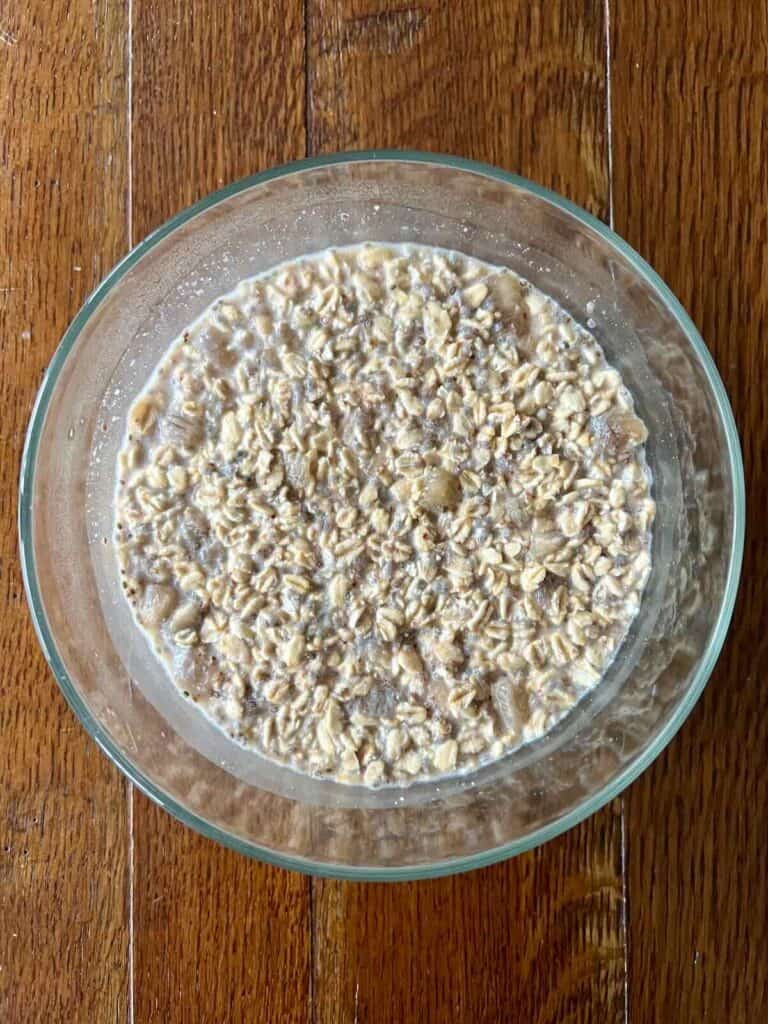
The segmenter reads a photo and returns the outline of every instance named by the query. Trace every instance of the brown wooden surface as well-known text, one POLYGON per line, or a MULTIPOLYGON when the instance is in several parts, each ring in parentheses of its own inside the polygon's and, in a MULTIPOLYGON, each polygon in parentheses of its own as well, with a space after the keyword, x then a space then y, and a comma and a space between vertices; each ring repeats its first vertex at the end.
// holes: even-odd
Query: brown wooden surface
MULTIPOLYGON (((279 4, 242 3, 190 4, 186 1, 133 0, 131 235, 134 243, 177 210, 232 179, 304 155, 304 64, 303 11, 300 0, 284 0, 279 4)), ((251 862, 200 837, 175 822, 139 793, 133 795, 133 945, 135 1020, 144 1022, 251 1021, 267 1024, 292 1024, 309 1020, 309 883, 306 878, 251 862)))
POLYGON ((128 1011, 128 836, 125 783, 76 722, 48 671, 34 635, 24 599, 17 553, 16 520, 17 478, 26 426, 42 373, 63 331, 88 293, 125 250, 128 242, 124 212, 127 176, 126 145, 125 11, 118 5, 92 7, 90 0, 46 0, 46 4, 0 4, 0 1021, 7 1022, 125 1019, 128 1011))
MULTIPOLYGON (((543 849, 475 875, 410 886, 363 886, 324 881, 314 883, 314 988, 317 1024, 340 1024, 347 1021, 587 1021, 596 1018, 609 1024, 623 1020, 625 969, 622 899, 621 806, 619 802, 543 849)), ((379 0, 312 0, 309 9, 309 143, 312 151, 399 146, 458 153, 501 165, 559 189, 604 217, 609 205, 604 20, 601 4, 568 0, 532 5, 525 0, 404 6, 379 0)))
POLYGON ((620 880, 620 811, 618 803, 591 822, 528 856, 466 875, 420 883, 374 885, 323 880, 314 884, 314 969, 315 1020, 320 1024, 362 1021, 561 1022, 624 1021, 624 953, 620 880))
POLYGON ((627 795, 629 923, 632 940, 629 1008, 633 1024, 679 1019, 758 1022, 768 1020, 768 824, 768 716, 765 712, 768 659, 768 490, 766 474, 768 375, 768 141, 768 6, 741 0, 734 4, 706 3, 707 18, 698 0, 660 4, 646 2, 620 3, 613 21, 612 73, 615 227, 655 265, 690 311, 715 357, 732 401, 743 444, 748 496, 748 536, 741 592, 728 644, 698 706, 676 740, 627 795))
POLYGON ((764 713, 768 559, 765 474, 768 187, 768 16, 764 5, 716 0, 452 0, 284 0, 280 3, 128 0, 0 0, 0 665, 0 1021, 233 1021, 383 1024, 387 1022, 755 1022, 768 1019, 768 858, 763 844, 768 814, 768 720, 764 713), (487 160, 551 185, 607 219, 612 195, 616 228, 659 268, 701 326, 731 394, 744 443, 751 516, 744 584, 731 639, 701 703, 668 751, 625 796, 576 830, 523 858, 463 877, 397 886, 318 882, 246 861, 191 833, 126 786, 68 712, 36 646, 22 597, 15 536, 16 480, 24 431, 39 378, 64 328, 91 287, 132 242, 200 195, 238 176, 311 152, 368 146, 434 149, 487 160))

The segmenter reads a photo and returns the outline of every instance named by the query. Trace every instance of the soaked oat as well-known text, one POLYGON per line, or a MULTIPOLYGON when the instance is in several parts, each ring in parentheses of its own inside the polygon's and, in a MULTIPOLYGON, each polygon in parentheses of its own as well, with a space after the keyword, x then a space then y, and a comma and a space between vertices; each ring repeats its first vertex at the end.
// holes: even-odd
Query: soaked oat
POLYGON ((654 512, 643 449, 647 432, 617 371, 608 365, 596 341, 547 298, 513 274, 462 255, 426 247, 366 245, 320 253, 240 284, 175 341, 130 413, 116 498, 116 544, 125 593, 176 684, 239 742, 312 773, 368 784, 405 781, 464 769, 543 735, 600 679, 635 617, 650 568, 650 533, 654 512))

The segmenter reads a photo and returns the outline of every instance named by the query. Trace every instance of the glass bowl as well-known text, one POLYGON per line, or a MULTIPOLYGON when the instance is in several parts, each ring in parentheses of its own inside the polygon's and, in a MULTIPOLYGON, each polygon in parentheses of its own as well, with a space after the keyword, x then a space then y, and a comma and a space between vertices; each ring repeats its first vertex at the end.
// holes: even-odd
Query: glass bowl
POLYGON ((709 676, 724 639, 735 599, 743 546, 744 486, 737 431, 722 383, 695 326, 658 276, 630 247, 601 223, 563 198, 493 167, 433 154, 372 152, 307 160, 254 176, 213 194, 157 229, 117 266, 84 304, 54 355, 35 405, 23 457, 20 498, 21 549, 27 594, 41 645, 67 699, 93 738, 138 787, 189 826, 243 853, 291 868, 346 878, 387 879, 431 876, 478 867, 529 849, 574 825, 617 795, 658 755, 686 718, 709 676), (592 330, 627 382, 650 432, 647 452, 657 504, 652 574, 633 628, 604 680, 548 736, 468 775, 372 791, 309 778, 237 746, 178 693, 135 625, 119 588, 110 524, 117 454, 128 408, 170 340, 214 299, 241 280, 290 257, 362 240, 415 241, 455 249, 516 270, 592 330))

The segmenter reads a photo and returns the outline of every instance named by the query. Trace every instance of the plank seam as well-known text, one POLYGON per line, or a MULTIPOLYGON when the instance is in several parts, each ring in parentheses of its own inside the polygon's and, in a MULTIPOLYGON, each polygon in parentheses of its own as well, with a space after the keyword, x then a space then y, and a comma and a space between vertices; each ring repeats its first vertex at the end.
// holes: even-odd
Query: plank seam
POLYGON ((306 158, 311 155, 312 146, 311 99, 311 89, 310 66, 311 59, 310 46, 310 0, 304 0, 303 4, 304 26, 304 86, 305 90, 304 103, 305 154, 306 158))
POLYGON ((614 229, 614 205, 613 172, 612 103, 611 60, 611 31, 610 0, 604 0, 605 57, 606 69, 606 94, 605 98, 606 114, 608 189, 608 220, 610 228, 614 229))
POLYGON ((127 96, 127 195, 126 210, 128 241, 128 247, 131 248, 133 244, 133 176, 132 127, 132 82, 133 76, 132 72, 133 52, 133 0, 127 0, 127 84, 126 88, 127 96))
MULTIPOLYGON (((303 0, 304 58, 304 111, 305 157, 311 156, 313 148, 311 60, 311 23, 310 0, 303 0)), ((310 876, 308 880, 309 969, 308 987, 309 1009, 309 1024, 316 1024, 317 1014, 315 999, 315 977, 316 955, 315 932, 315 880, 310 876)))
MULTIPOLYGON (((621 880, 621 923, 624 959, 623 1016, 625 1024, 630 1024, 629 975, 630 942, 629 937, 629 892, 627 872, 627 844, 625 799, 620 797, 620 858, 621 880)), ((611 32, 611 15, 610 0, 604 0, 605 64, 605 75, 606 87, 605 102, 608 190, 608 222, 610 227, 614 230, 614 177, 613 154, 612 97, 611 67, 612 63, 611 32)))
MULTIPOLYGON (((128 1014, 129 1024, 135 1024, 135 871, 134 788, 131 782, 127 781, 128 865, 128 981, 129 985, 128 1000, 128 1014)), ((132 121, 133 45, 133 0, 127 0, 127 35, 126 42, 127 50, 126 71, 127 75, 126 90, 127 102, 126 119, 127 123, 126 154, 127 163, 126 174, 127 193, 126 200, 126 224, 128 248, 133 246, 133 166, 132 121)))
POLYGON ((315 973, 315 958, 316 954, 315 935, 315 889, 314 891, 315 880, 311 876, 308 880, 309 888, 309 956, 310 961, 309 978, 309 1012, 310 1024, 316 1024, 317 1017, 315 999, 315 983, 314 979, 315 973))
POLYGON ((623 987, 624 1005, 624 1018, 625 1024, 630 1024, 630 1005, 629 992, 630 962, 629 905, 628 866, 625 799, 621 797, 621 808, 620 823, 621 835, 620 848, 621 852, 622 906, 622 928, 624 952, 624 983, 623 987))
POLYGON ((126 780, 127 794, 128 852, 128 960, 129 990, 128 994, 129 1012, 129 1024, 134 1024, 135 1016, 134 956, 135 952, 134 933, 134 789, 132 784, 126 780))

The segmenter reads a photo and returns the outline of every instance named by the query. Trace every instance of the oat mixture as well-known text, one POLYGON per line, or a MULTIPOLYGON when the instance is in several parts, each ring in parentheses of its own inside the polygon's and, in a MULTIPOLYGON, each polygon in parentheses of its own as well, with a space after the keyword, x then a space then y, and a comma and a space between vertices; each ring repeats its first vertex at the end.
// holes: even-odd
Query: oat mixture
POLYGON ((650 534, 654 511, 643 448, 647 432, 617 371, 608 365, 597 342, 547 297, 509 271, 451 252, 426 247, 365 245, 319 253, 240 284, 174 342, 132 410, 120 462, 115 536, 123 587, 136 616, 178 686, 237 741, 308 772, 369 785, 434 776, 470 767, 543 735, 600 679, 635 617, 650 568, 650 534))

